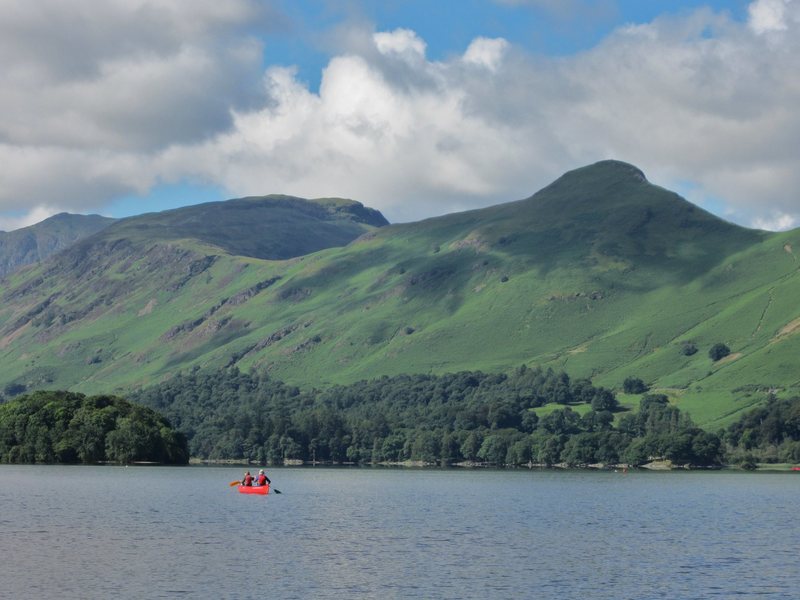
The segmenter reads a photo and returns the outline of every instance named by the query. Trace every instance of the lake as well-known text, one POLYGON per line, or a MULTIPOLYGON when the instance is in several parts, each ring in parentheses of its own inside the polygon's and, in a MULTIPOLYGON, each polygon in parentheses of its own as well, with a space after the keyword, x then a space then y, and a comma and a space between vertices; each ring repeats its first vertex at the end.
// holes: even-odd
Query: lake
POLYGON ((257 496, 239 494, 227 484, 242 476, 239 467, 132 467, 0 466, 0 597, 7 598, 485 598, 589 599, 794 598, 800 591, 799 474, 716 472, 631 472, 373 469, 369 468, 283 468, 266 470, 281 495, 257 496))

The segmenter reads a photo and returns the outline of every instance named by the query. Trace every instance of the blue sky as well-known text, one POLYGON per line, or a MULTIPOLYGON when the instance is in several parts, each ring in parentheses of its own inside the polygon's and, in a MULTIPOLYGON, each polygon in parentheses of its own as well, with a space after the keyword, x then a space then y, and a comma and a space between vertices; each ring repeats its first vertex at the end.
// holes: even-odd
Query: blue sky
POLYGON ((265 60, 290 65, 299 65, 301 78, 317 90, 321 71, 330 57, 323 44, 314 42, 315 36, 352 20, 363 20, 378 30, 391 30, 401 27, 415 30, 428 43, 428 57, 433 60, 442 60, 453 54, 461 53, 475 37, 502 37, 532 53, 550 56, 568 55, 592 48, 617 27, 630 23, 647 23, 663 15, 678 15, 704 7, 727 12, 738 21, 746 20, 748 2, 740 0, 713 0, 706 2, 686 0, 613 0, 594 2, 589 1, 503 2, 480 0, 376 0, 357 2, 310 2, 285 0, 279 4, 296 28, 285 35, 267 41, 265 60))
POLYGON ((653 182, 675 190, 722 217, 749 226, 780 230, 800 224, 800 150, 797 143, 800 78, 795 58, 800 47, 800 0, 707 1, 667 0, 330 0, 179 0, 39 1, 0 4, 0 60, 9 67, 0 76, 0 160, 5 167, 0 194, 0 230, 27 225, 60 211, 125 216, 236 196, 273 193, 351 197, 383 211, 391 221, 405 221, 527 197, 569 169, 609 157, 640 166, 653 182))

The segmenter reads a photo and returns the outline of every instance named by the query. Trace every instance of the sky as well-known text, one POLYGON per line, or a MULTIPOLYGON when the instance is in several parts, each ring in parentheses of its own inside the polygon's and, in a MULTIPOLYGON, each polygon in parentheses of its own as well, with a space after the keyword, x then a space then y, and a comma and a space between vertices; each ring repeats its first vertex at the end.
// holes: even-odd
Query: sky
POLYGON ((750 227, 782 231, 800 224, 800 0, 270 0, 0 0, 0 187, 0 230, 11 231, 62 212, 122 217, 226 198, 276 193, 307 197, 346 197, 382 211, 391 222, 403 222, 526 198, 569 170, 609 158, 630 162, 643 170, 651 182, 673 190, 722 218, 750 227))

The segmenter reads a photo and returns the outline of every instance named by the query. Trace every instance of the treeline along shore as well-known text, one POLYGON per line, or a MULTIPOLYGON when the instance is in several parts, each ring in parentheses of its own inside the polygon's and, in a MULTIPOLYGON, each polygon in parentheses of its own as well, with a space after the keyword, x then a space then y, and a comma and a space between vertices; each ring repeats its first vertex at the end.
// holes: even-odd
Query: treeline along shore
POLYGON ((800 462, 800 400, 771 400, 722 431, 704 431, 662 395, 642 392, 638 410, 622 409, 614 393, 583 379, 572 380, 566 373, 522 366, 507 374, 469 372, 441 375, 401 375, 318 390, 301 390, 263 374, 242 373, 236 368, 213 371, 194 370, 130 395, 128 399, 61 392, 38 392, 0 404, 0 462, 122 462, 145 461, 185 464, 190 456, 197 461, 272 464, 407 464, 519 466, 640 466, 655 462, 685 467, 718 467, 729 463, 753 468, 759 462, 800 462))
POLYGON ((758 462, 800 462, 800 401, 772 400, 754 417, 747 415, 726 430, 711 432, 698 427, 663 395, 642 393, 638 411, 623 410, 613 392, 583 379, 572 380, 567 373, 523 366, 505 374, 466 372, 442 375, 399 375, 318 390, 304 391, 262 374, 246 374, 234 368, 211 372, 195 370, 133 395, 132 399, 164 414, 188 439, 191 456, 201 460, 239 460, 263 464, 305 463, 408 464, 564 465, 573 466, 625 464, 635 466, 662 460, 675 465, 705 467, 733 464, 751 466, 758 462))

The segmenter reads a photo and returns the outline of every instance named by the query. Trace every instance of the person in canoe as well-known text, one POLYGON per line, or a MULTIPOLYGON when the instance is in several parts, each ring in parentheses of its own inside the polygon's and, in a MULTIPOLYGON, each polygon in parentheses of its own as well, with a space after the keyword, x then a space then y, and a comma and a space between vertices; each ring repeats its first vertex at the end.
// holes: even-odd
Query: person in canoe
POLYGON ((253 477, 250 473, 249 471, 246 471, 241 483, 244 486, 252 486, 254 478, 253 477))
POLYGON ((266 485, 271 483, 271 480, 266 476, 265 471, 261 469, 258 476, 256 481, 256 485, 261 486, 266 485))

